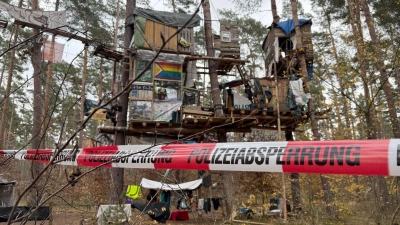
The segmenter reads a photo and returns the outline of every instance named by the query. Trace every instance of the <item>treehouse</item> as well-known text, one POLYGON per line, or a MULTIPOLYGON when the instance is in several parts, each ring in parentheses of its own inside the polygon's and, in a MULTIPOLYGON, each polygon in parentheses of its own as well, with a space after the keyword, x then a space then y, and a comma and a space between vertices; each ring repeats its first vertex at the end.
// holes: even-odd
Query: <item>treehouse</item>
POLYGON ((162 52, 166 53, 181 54, 186 54, 191 55, 194 51, 194 40, 193 27, 199 26, 201 18, 198 14, 190 20, 191 16, 186 14, 160 11, 139 8, 135 8, 133 15, 133 19, 130 25, 134 27, 134 34, 132 40, 133 47, 137 49, 142 49, 156 51, 160 49, 163 44, 163 41, 167 41, 172 36, 171 40, 167 42, 166 46, 163 48, 162 52), (184 26, 186 27, 178 33, 178 35, 173 36, 180 28, 184 26), (186 24, 189 19, 190 22, 186 24))
MULTIPOLYGON (((307 121, 308 117, 303 110, 294 111, 286 107, 289 80, 282 73, 277 83, 270 77, 258 79, 248 75, 244 66, 249 61, 240 59, 239 31, 238 26, 227 21, 221 21, 220 34, 213 37, 214 47, 218 52, 218 57, 211 57, 195 54, 194 48, 193 27, 199 25, 200 17, 196 16, 191 21, 187 27, 180 32, 167 43, 153 63, 150 63, 163 44, 163 39, 167 40, 191 17, 188 15, 141 9, 135 9, 134 17, 131 24, 134 28, 133 38, 130 56, 124 58, 123 63, 129 64, 130 79, 136 79, 130 91, 129 116, 129 127, 99 127, 99 132, 112 134, 116 131, 124 131, 126 135, 142 137, 176 139, 190 136, 195 134, 236 132, 244 133, 251 132, 252 128, 276 130, 279 118, 282 129, 293 130, 301 123, 307 121), (219 84, 219 90, 223 100, 222 105, 208 106, 204 103, 211 94, 212 90, 203 83, 209 73, 208 60, 213 60, 217 65, 217 71, 218 77, 233 75, 233 68, 240 75, 240 79, 219 84), (215 113, 217 109, 222 109, 224 117, 216 117, 215 113), (244 87, 245 95, 239 93, 238 85, 244 87), (200 75, 204 75, 203 82, 197 81, 200 75)), ((271 46, 280 41, 295 43, 291 32, 287 35, 280 29, 273 29, 268 34, 263 44, 271 61, 277 53, 271 46)), ((288 47, 288 56, 295 53, 289 53, 296 48, 288 47)))
POLYGON ((289 73, 290 64, 297 56, 298 51, 304 51, 307 65, 307 70, 311 70, 309 76, 312 76, 313 50, 311 31, 311 27, 312 23, 311 20, 300 19, 299 22, 302 40, 302 47, 300 50, 296 45, 296 39, 295 28, 293 20, 290 20, 274 23, 268 28, 267 34, 262 44, 262 48, 265 54, 265 68, 268 68, 266 76, 274 75, 273 62, 276 62, 277 74, 280 77, 287 77, 289 73))

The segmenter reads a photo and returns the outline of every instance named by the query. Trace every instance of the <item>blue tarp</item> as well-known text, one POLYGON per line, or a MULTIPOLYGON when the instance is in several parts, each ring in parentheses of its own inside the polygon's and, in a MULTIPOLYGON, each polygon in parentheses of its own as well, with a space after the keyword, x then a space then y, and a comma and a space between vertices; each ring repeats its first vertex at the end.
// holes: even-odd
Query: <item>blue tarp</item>
MULTIPOLYGON (((281 29, 288 35, 295 29, 294 23, 293 19, 290 20, 279 22, 278 21, 277 26, 281 29)), ((311 20, 309 19, 299 19, 299 26, 301 26, 306 23, 310 22, 311 24, 311 20)))

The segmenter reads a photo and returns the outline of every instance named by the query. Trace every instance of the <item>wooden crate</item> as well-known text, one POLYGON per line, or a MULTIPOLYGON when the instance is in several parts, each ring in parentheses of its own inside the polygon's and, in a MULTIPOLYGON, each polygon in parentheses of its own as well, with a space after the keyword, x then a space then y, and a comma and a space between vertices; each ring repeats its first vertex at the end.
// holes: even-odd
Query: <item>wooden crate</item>
MULTIPOLYGON (((278 78, 278 91, 279 107, 280 111, 286 111, 286 100, 289 81, 287 78, 278 78)), ((268 85, 271 91, 273 96, 268 106, 273 106, 275 111, 276 110, 276 106, 275 102, 276 96, 276 88, 275 90, 276 85, 275 80, 272 78, 260 78, 259 81, 263 88, 263 90, 265 90, 267 85, 268 85)))

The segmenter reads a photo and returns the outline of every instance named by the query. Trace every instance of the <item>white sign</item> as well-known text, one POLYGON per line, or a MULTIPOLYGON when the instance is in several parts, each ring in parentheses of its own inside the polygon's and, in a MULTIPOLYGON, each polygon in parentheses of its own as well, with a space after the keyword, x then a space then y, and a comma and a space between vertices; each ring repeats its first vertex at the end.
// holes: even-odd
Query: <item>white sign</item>
POLYGON ((238 94, 233 94, 234 96, 234 108, 246 109, 250 109, 251 101, 246 97, 242 96, 238 94))
MULTIPOLYGON (((0 9, 9 13, 13 17, 17 20, 36 25, 51 29, 66 25, 66 11, 37 11, 29 9, 25 9, 5 3, 0 1, 0 9)), ((62 30, 67 31, 67 26, 59 29, 62 30)))

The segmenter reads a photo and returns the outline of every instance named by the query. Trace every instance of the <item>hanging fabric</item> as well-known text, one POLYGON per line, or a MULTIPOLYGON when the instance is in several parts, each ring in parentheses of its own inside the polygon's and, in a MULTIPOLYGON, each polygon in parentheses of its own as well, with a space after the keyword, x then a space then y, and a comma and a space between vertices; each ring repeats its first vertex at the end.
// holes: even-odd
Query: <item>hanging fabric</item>
POLYGON ((141 190, 140 186, 134 185, 128 185, 126 193, 126 197, 128 197, 132 199, 137 199, 140 194, 141 194, 141 190))

